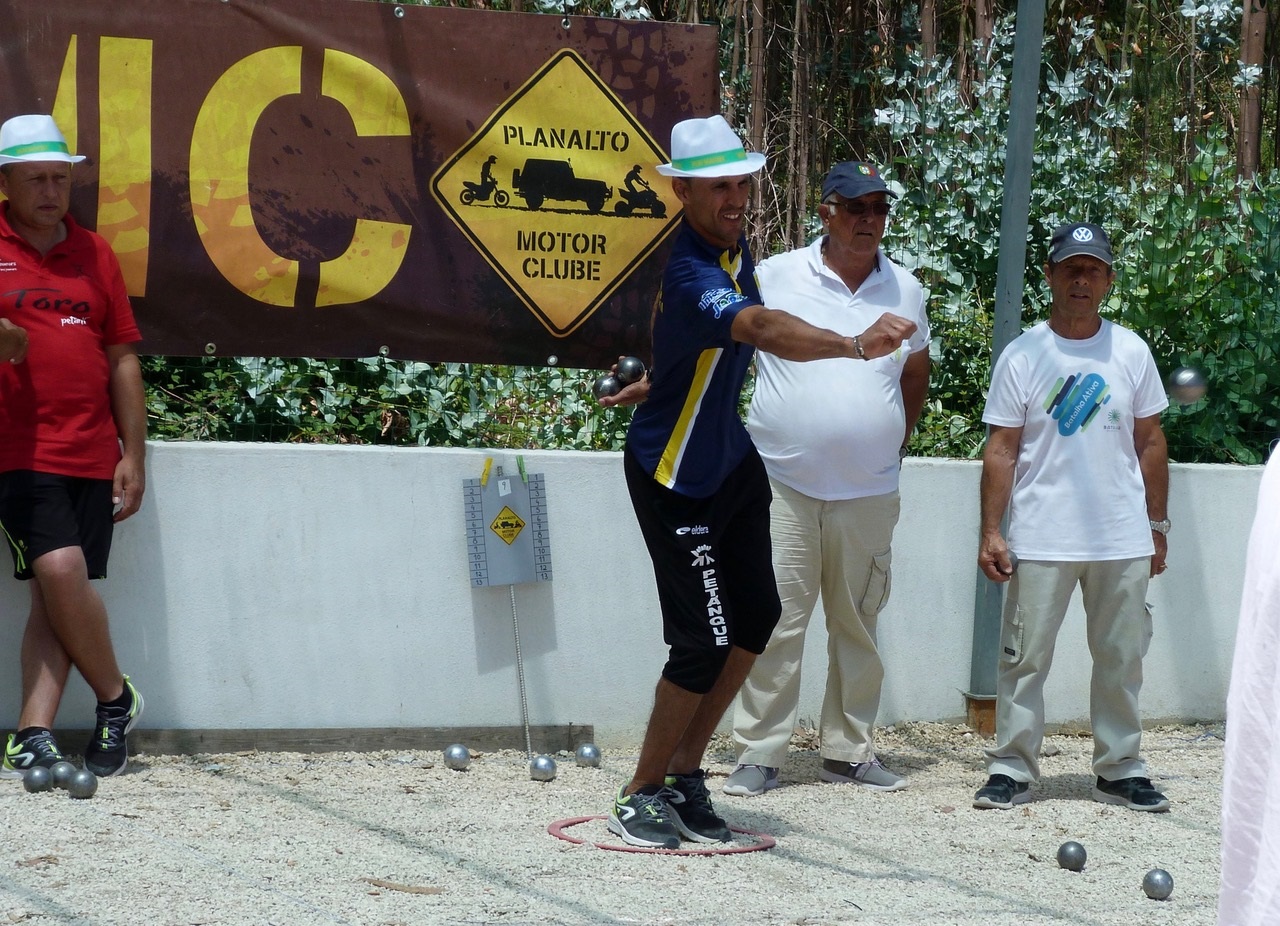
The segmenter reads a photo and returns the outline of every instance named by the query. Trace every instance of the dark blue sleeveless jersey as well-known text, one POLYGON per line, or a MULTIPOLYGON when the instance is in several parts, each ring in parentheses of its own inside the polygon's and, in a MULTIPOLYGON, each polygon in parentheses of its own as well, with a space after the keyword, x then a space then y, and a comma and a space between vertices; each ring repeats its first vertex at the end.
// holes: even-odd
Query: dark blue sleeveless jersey
POLYGON ((636 408, 626 444, 643 468, 660 484, 690 497, 708 497, 749 452, 751 442, 738 410, 739 397, 754 350, 753 346, 733 341, 730 332, 735 315, 746 306, 762 304, 746 239, 741 239, 734 254, 710 244, 683 222, 667 265, 652 324, 653 353, 650 391, 647 400, 636 408))

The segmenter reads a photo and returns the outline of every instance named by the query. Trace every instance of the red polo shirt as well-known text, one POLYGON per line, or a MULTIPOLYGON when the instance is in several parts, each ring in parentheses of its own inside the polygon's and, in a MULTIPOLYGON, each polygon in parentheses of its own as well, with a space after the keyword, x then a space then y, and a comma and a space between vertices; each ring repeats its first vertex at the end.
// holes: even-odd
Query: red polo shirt
POLYGON ((70 215, 66 216, 67 238, 43 256, 8 225, 8 202, 0 204, 0 315, 28 331, 29 349, 24 363, 0 365, 0 472, 21 469, 87 478, 111 479, 122 453, 111 407, 106 346, 137 342, 142 338, 135 323, 118 261, 104 239, 78 225, 70 215))

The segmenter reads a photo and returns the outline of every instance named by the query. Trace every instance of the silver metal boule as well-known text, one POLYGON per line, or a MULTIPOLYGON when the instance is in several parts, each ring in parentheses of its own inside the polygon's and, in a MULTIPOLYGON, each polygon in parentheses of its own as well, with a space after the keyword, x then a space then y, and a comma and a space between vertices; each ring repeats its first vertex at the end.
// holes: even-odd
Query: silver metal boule
POLYGON ((639 358, 632 356, 625 356, 619 360, 616 366, 616 378, 625 386, 639 381, 646 374, 646 366, 639 358))
POLYGON ((599 748, 593 743, 583 743, 577 747, 575 754, 576 764, 581 767, 597 767, 600 765, 601 755, 599 748))
POLYGON ((1077 841, 1067 841, 1060 846, 1057 852, 1057 861, 1060 867, 1067 870, 1077 872, 1082 871, 1085 866, 1087 858, 1086 849, 1077 841))
POLYGON ((25 790, 30 793, 36 793, 50 790, 53 786, 53 779, 49 768, 41 766, 36 766, 25 771, 23 775, 23 785, 25 790))
POLYGON ((1179 367, 1170 373, 1167 384, 1170 397, 1179 404, 1184 405, 1192 404, 1204 397, 1207 390, 1207 381, 1204 375, 1198 369, 1191 367, 1179 367))
POLYGON ((54 786, 61 789, 67 789, 71 779, 77 770, 75 765, 69 761, 63 760, 54 764, 50 769, 54 786))
POLYGON ((622 384, 617 377, 611 374, 604 374, 596 379, 593 384, 592 389, 593 395, 598 399, 615 395, 621 391, 622 384))
POLYGON ((452 744, 443 751, 444 764, 450 769, 460 771, 467 769, 471 760, 471 756, 466 746, 461 744, 452 744))
POLYGON ((70 797, 77 799, 88 799, 93 797, 98 787, 98 779, 89 769, 77 769, 71 779, 67 788, 70 797))
POLYGON ((530 778, 535 781, 551 781, 556 777, 557 769, 554 759, 547 755, 539 755, 530 760, 530 778))
POLYGON ((1149 871, 1144 877, 1142 883, 1142 889, 1149 898, 1157 900, 1165 900, 1170 896, 1173 890, 1173 880, 1170 874, 1164 869, 1156 868, 1149 871))

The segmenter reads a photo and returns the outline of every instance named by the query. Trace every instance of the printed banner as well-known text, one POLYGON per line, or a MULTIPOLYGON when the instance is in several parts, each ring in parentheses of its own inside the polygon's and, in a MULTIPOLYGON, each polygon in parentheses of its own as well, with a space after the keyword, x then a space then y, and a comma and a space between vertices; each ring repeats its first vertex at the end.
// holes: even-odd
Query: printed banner
POLYGON ((0 0, 0 119, 27 112, 51 112, 83 162, 75 168, 72 214, 107 238, 120 258, 148 354, 394 358, 603 368, 623 353, 646 353, 650 316, 679 202, 653 168, 665 160, 671 125, 683 117, 717 112, 716 33, 710 27, 409 6, 354 0, 286 0, 270 3, 127 0, 104 5, 72 0, 0 0))

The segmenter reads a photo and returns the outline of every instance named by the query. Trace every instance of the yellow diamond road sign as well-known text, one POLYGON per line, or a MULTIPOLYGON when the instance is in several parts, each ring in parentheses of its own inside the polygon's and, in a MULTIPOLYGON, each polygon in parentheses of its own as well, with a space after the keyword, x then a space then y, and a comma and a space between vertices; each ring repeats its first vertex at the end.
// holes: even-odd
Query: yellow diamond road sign
POLYGON ((490 529, 509 545, 513 543, 526 524, 510 507, 504 506, 491 524, 490 529))
POLYGON ((556 54, 499 108, 480 129, 432 178, 432 193, 448 215, 554 336, 567 336, 580 326, 654 249, 677 222, 681 204, 653 167, 669 159, 611 90, 575 52, 566 49, 556 54))

